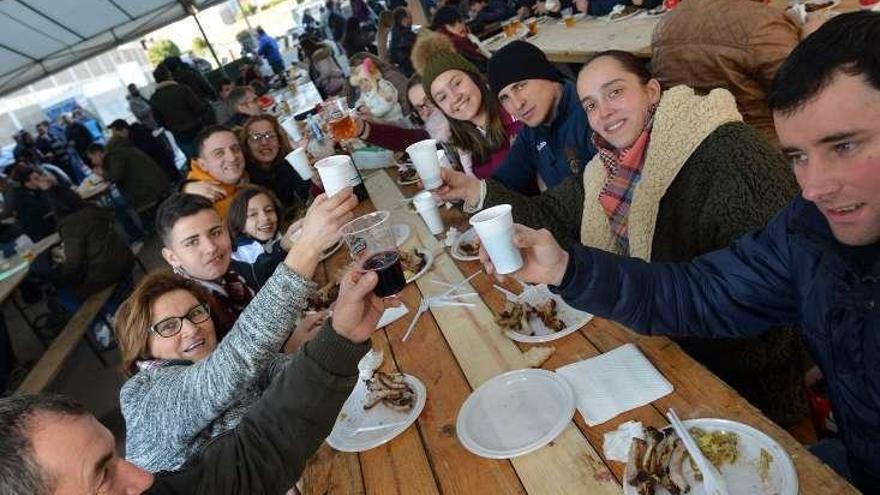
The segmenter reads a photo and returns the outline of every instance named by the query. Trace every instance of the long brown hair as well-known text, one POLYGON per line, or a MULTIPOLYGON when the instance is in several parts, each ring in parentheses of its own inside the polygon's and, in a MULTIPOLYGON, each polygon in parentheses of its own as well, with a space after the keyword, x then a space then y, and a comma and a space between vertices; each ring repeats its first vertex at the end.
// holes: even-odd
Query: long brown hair
MULTIPOLYGON (((510 139, 501 119, 500 104, 495 96, 478 74, 463 71, 481 91, 481 104, 480 109, 485 112, 487 123, 485 137, 472 122, 453 119, 447 115, 449 121, 451 133, 451 143, 457 147, 471 152, 476 165, 486 162, 494 151, 507 145, 510 139)), ((425 88, 429 97, 433 103, 429 88, 425 88)))
POLYGON ((129 297, 121 304, 116 313, 114 321, 114 332, 119 345, 122 360, 121 369, 124 376, 129 377, 137 372, 136 361, 148 358, 147 346, 152 320, 152 310, 155 303, 162 295, 175 290, 184 290, 190 292, 199 302, 208 303, 209 297, 205 289, 193 282, 168 271, 162 270, 152 272, 142 279, 129 297))
POLYGON ((246 163, 250 164, 259 165, 252 153, 248 141, 248 135, 250 127, 257 122, 265 121, 270 123, 277 137, 279 144, 279 150, 278 154, 273 162, 273 165, 277 164, 289 153, 293 150, 287 134, 282 128, 275 116, 265 113, 260 115, 254 116, 248 119, 243 126, 239 137, 242 150, 243 151, 246 163))
POLYGON ((272 191, 266 188, 255 185, 249 185, 240 189, 235 195, 229 208, 226 221, 230 235, 233 241, 244 232, 244 228, 247 220, 247 213, 249 201, 256 196, 260 194, 266 195, 275 208, 279 226, 282 219, 283 210, 280 202, 272 191))

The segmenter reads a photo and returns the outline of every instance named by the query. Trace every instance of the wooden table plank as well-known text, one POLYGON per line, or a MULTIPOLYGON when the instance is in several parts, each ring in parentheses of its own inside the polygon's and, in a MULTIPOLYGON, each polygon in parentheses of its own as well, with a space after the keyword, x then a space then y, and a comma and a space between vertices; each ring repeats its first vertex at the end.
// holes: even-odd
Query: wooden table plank
POLYGON ((333 450, 325 442, 312 457, 302 475, 303 492, 311 494, 334 495, 364 495, 364 484, 358 454, 354 453, 344 453, 333 450))
MULTIPOLYGON (((603 19, 587 17, 580 20, 571 28, 566 28, 561 20, 551 19, 538 24, 538 34, 526 40, 540 48, 551 62, 564 63, 584 63, 597 53, 612 49, 622 50, 643 58, 650 58, 652 32, 660 17, 639 17, 616 22, 608 22, 603 19)), ((490 51, 495 52, 510 42, 513 38, 505 38, 492 39, 487 45, 490 51)))
MULTIPOLYGON (((533 453, 510 460, 528 493, 570 493, 577 491, 599 494, 606 493, 619 493, 620 489, 601 459, 574 424, 570 424, 551 444, 533 453), (596 476, 596 467, 604 468, 608 475, 596 476)), ((475 300, 475 308, 445 307, 432 309, 433 316, 469 382, 474 389, 487 380, 506 371, 524 368, 525 363, 519 348, 497 329, 491 312, 482 300, 475 300), (462 326, 468 326, 478 331, 462 331, 462 326)), ((442 247, 428 231, 421 219, 400 206, 401 192, 387 174, 374 174, 366 183, 376 208, 392 209, 395 220, 409 224, 414 236, 421 244, 437 254, 442 247)), ((434 278, 450 283, 458 283, 465 278, 447 253, 436 255, 431 273, 434 278)), ((424 296, 438 295, 446 289, 428 282, 424 277, 415 282, 424 296)))
MULTIPOLYGON (((426 384, 428 401, 418 420, 419 429, 437 481, 444 493, 519 494, 526 493, 509 461, 487 459, 475 456, 464 449, 458 441, 455 430, 458 407, 471 393, 471 389, 461 369, 449 349, 433 318, 424 314, 418 322, 416 328, 406 343, 400 342, 412 318, 412 314, 388 326, 386 330, 396 360, 401 370, 418 377, 426 384), (462 466, 469 467, 463 471, 462 466)), ((418 291, 405 290, 401 298, 410 309, 418 307, 420 296, 418 291)))
MULTIPOLYGON (((366 493, 387 494, 397 493, 402 495, 407 493, 432 494, 439 494, 436 482, 427 458, 417 427, 413 425, 388 443, 360 454, 361 465, 366 493)), ((400 371, 384 330, 373 335, 372 348, 383 352, 385 359, 380 369, 386 372, 395 372, 400 371)), ((433 397, 429 392, 428 397, 433 397)))
MULTIPOLYGON (((30 267, 27 267, 3 280, 0 283, 0 302, 5 301, 17 288, 21 282, 25 279, 29 272, 30 267)), ((61 239, 59 233, 54 233, 36 242, 31 249, 34 258, 39 256, 54 245, 60 243, 61 239)), ((17 255, 9 259, 9 264, 10 268, 17 267, 23 258, 17 255)))

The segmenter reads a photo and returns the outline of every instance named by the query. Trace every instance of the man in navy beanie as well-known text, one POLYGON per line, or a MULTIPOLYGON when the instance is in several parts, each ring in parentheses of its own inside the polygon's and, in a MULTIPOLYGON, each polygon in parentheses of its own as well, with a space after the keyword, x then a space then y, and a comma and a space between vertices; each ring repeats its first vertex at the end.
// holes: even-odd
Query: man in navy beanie
POLYGON ((490 86, 507 112, 525 124, 517 136, 504 162, 492 177, 511 189, 529 194, 537 194, 539 181, 549 188, 559 184, 572 175, 578 175, 595 153, 590 137, 591 132, 586 115, 579 102, 574 82, 564 79, 537 47, 529 43, 517 40, 510 43, 497 52, 488 62, 488 77, 490 86))

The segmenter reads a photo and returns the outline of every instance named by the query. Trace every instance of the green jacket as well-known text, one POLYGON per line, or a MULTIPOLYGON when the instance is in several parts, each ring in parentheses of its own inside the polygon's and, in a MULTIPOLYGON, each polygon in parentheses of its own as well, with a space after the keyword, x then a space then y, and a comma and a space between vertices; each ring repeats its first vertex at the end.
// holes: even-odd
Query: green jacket
POLYGON ((117 186, 135 211, 163 198, 169 193, 170 184, 166 175, 148 155, 134 146, 129 139, 117 135, 107 142, 104 164, 106 178, 117 186))
POLYGON ((55 274, 53 281, 58 285, 70 287, 79 299, 84 299, 104 288, 121 281, 130 273, 134 265, 135 257, 129 247, 114 229, 115 217, 114 211, 90 205, 60 219, 58 223, 58 232, 64 244, 64 262, 55 274))
POLYGON ((295 355, 287 367, 249 410, 235 429, 214 438, 197 458, 191 460, 181 471, 157 474, 153 486, 145 493, 169 495, 197 494, 214 495, 239 494, 283 494, 297 482, 309 459, 329 434, 344 403, 357 382, 357 362, 370 348, 370 343, 355 344, 337 335, 327 323, 314 339, 295 355))
MULTIPOLYGON (((658 162, 652 172, 644 171, 630 211, 630 253, 618 253, 660 262, 682 262, 724 247, 747 231, 761 227, 797 194, 797 186, 792 174, 780 155, 759 132, 744 123, 732 120, 704 129, 705 137, 698 134, 703 118, 695 118, 694 129, 688 124, 689 110, 701 103, 675 88, 666 93, 657 111, 646 160, 658 162), (671 91, 681 105, 669 114, 663 108, 671 91), (669 144, 690 140, 694 142, 694 150, 682 152, 669 144), (637 204, 640 194, 650 202, 654 209, 642 208, 637 204), (667 174, 665 184, 652 183, 653 176, 667 174), (646 221, 638 222, 636 217, 645 210, 651 213, 646 221), (678 152, 682 163, 664 159, 678 152)), ((778 422, 784 424, 801 419, 806 410, 802 378, 806 365, 806 352, 796 332, 790 328, 778 328, 754 339, 677 339, 684 349, 778 422)), ((575 243, 612 250, 596 240, 607 235, 608 228, 595 195, 604 184, 602 163, 592 163, 585 168, 592 177, 570 179, 537 197, 527 197, 506 189, 497 182, 488 181, 484 207, 507 203, 512 204, 515 221, 531 227, 549 229, 563 247, 575 243)), ((715 109, 706 109, 712 115, 720 113, 715 109)))

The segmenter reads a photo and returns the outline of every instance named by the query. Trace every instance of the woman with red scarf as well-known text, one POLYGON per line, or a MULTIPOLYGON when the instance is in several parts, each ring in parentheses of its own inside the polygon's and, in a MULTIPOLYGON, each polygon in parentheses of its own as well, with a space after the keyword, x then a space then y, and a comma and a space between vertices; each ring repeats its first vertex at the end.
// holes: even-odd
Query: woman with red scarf
MULTIPOLYGON (((702 96, 683 85, 664 91, 637 57, 617 50, 598 54, 580 72, 577 83, 578 95, 594 133, 593 140, 598 152, 585 168, 583 177, 573 177, 537 197, 527 197, 508 190, 493 180, 479 181, 444 170, 444 186, 438 193, 443 199, 464 199, 467 212, 503 203, 512 204, 515 221, 531 227, 549 229, 562 246, 577 243, 651 261, 684 262, 727 245, 749 230, 762 226, 794 197, 798 189, 786 162, 759 132, 743 122, 732 94, 720 88, 702 96)), ((792 328, 784 326, 751 340, 678 338, 681 346, 781 425, 791 425, 805 419, 806 409, 803 380, 805 348, 792 328)))

